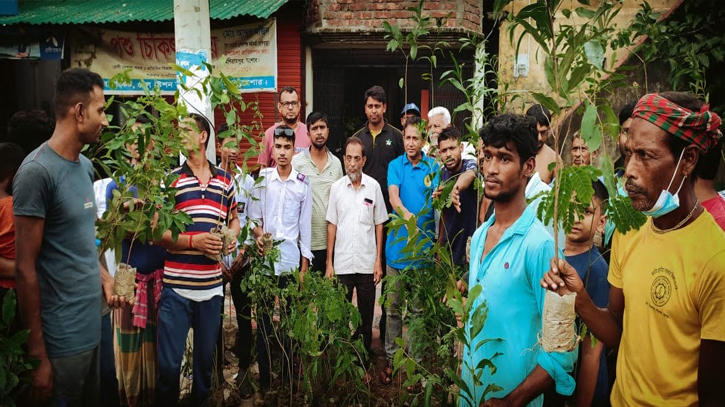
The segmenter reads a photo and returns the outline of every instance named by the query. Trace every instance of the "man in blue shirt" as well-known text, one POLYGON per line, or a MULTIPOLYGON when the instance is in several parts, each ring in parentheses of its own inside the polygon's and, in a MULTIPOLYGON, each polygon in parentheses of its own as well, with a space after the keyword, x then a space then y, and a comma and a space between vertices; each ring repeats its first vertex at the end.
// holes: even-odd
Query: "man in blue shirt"
MULTIPOLYGON (((390 202, 393 210, 408 220, 415 215, 417 227, 422 233, 418 235, 419 240, 426 236, 432 240, 435 236, 434 212, 431 205, 433 192, 437 188, 439 167, 436 161, 421 152, 424 144, 422 120, 418 117, 411 117, 406 121, 403 138, 405 153, 389 163, 387 177, 390 202)), ((393 287, 388 287, 388 300, 385 343, 388 365, 380 378, 385 385, 392 381, 392 365, 395 353, 398 349, 395 339, 402 336, 402 321, 400 292, 403 288, 397 280, 393 287)), ((421 267, 421 263, 410 258, 413 254, 403 250, 407 244, 408 232, 405 226, 388 232, 386 247, 386 255, 387 275, 398 276, 405 269, 415 270, 421 267)), ((423 246, 422 253, 431 247, 431 242, 423 246)), ((417 307, 412 305, 413 312, 417 311, 417 307)))
POLYGON ((537 282, 547 271, 555 250, 553 239, 536 216, 533 206, 527 206, 524 193, 527 182, 535 170, 536 140, 536 128, 533 122, 521 115, 505 114, 494 118, 479 132, 483 142, 482 171, 485 180, 484 193, 495 204, 496 212, 474 234, 472 239, 469 280, 469 288, 480 284, 482 291, 475 301, 473 310, 485 301, 489 311, 483 328, 476 337, 471 337, 470 320, 465 323, 470 346, 464 349, 462 376, 472 394, 461 393, 460 406, 480 406, 484 401, 483 392, 487 385, 494 383, 503 389, 487 394, 484 405, 542 406, 543 392, 555 384, 557 393, 571 395, 576 384, 570 375, 576 356, 575 352, 547 353, 537 343, 542 327, 542 317, 545 292, 537 282), (484 367, 479 371, 479 361, 495 356, 496 374, 484 367), (473 378, 480 374, 479 381, 473 378))

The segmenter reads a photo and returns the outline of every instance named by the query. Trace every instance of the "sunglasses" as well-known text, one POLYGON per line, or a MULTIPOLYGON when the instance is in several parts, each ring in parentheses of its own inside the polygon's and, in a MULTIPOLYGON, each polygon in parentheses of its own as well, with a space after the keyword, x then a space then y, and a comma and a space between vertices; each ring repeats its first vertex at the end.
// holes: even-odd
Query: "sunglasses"
POLYGON ((288 128, 275 128, 274 132, 274 136, 277 137, 283 136, 286 137, 290 137, 294 136, 294 132, 292 129, 288 128))

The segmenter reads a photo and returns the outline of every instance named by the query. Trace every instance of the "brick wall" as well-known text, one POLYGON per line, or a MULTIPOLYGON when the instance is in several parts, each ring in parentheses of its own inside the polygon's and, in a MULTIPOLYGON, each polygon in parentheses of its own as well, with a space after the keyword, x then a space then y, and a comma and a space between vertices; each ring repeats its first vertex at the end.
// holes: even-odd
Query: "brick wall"
MULTIPOLYGON (((382 22, 387 21, 393 24, 397 24, 402 28, 408 27, 413 23, 410 19, 412 13, 407 8, 418 6, 418 1, 402 0, 310 0, 306 14, 307 31, 312 33, 321 32, 342 32, 383 31, 382 22)), ((447 18, 445 26, 450 31, 470 31, 481 34, 482 1, 478 0, 429 0, 424 3, 424 15, 428 15, 434 18, 447 18)))

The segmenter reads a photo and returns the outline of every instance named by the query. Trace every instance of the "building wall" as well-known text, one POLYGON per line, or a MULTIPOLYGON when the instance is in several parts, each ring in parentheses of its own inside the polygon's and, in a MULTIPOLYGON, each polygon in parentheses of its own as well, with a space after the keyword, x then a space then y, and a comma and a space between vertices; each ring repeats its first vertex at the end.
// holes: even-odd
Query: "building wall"
MULTIPOLYGON (((387 21, 391 24, 398 24, 403 28, 412 26, 410 7, 416 7, 420 1, 402 0, 371 0, 367 1, 351 0, 310 0, 306 16, 307 31, 311 33, 330 32, 383 31, 382 21, 387 21)), ((470 31, 481 34, 482 1, 473 0, 429 0, 424 3, 425 14, 435 18, 448 18, 445 27, 452 31, 470 31)))
MULTIPOLYGON (((516 57, 516 43, 522 31, 521 27, 517 28, 513 37, 514 43, 510 42, 509 29, 510 23, 504 20, 500 28, 499 51, 499 86, 508 82, 510 91, 521 92, 523 97, 526 102, 534 101, 529 92, 538 92, 552 95, 552 91, 547 82, 544 71, 544 57, 541 53, 540 48, 534 39, 526 34, 520 44, 519 55, 527 55, 529 64, 527 76, 514 77, 514 65, 516 57)), ((630 25, 639 10, 643 0, 624 0, 621 12, 613 19, 613 23, 620 27, 626 27, 630 25)), ((679 0, 647 0, 654 11, 660 13, 666 13, 679 0)), ((531 4, 533 0, 514 0, 504 9, 511 13, 517 13, 523 8, 531 4)), ((582 24, 585 20, 572 13, 568 20, 560 11, 554 18, 558 21, 566 21, 570 24, 582 24)), ((605 55, 607 65, 620 59, 626 52, 620 48, 615 55, 612 50, 608 49, 605 55)), ((583 6, 576 0, 564 0, 560 10, 566 8, 572 10, 583 6)), ((595 9, 600 1, 592 1, 591 9, 595 9)), ((520 102, 515 105, 520 106, 520 102)))

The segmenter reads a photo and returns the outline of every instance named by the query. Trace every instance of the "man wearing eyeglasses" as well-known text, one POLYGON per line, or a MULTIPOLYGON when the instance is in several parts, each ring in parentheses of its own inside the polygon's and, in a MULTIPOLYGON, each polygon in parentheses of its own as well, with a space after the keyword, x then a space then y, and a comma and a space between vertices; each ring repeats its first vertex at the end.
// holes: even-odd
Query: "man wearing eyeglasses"
POLYGON ((294 155, 308 148, 311 144, 306 125, 299 121, 299 114, 301 106, 299 99, 299 93, 294 87, 288 86, 279 91, 277 108, 281 118, 281 120, 266 130, 264 139, 260 148, 260 153, 258 157, 258 164, 263 168, 270 167, 274 167, 276 163, 272 155, 274 130, 279 126, 284 125, 292 129, 295 133, 294 155))

